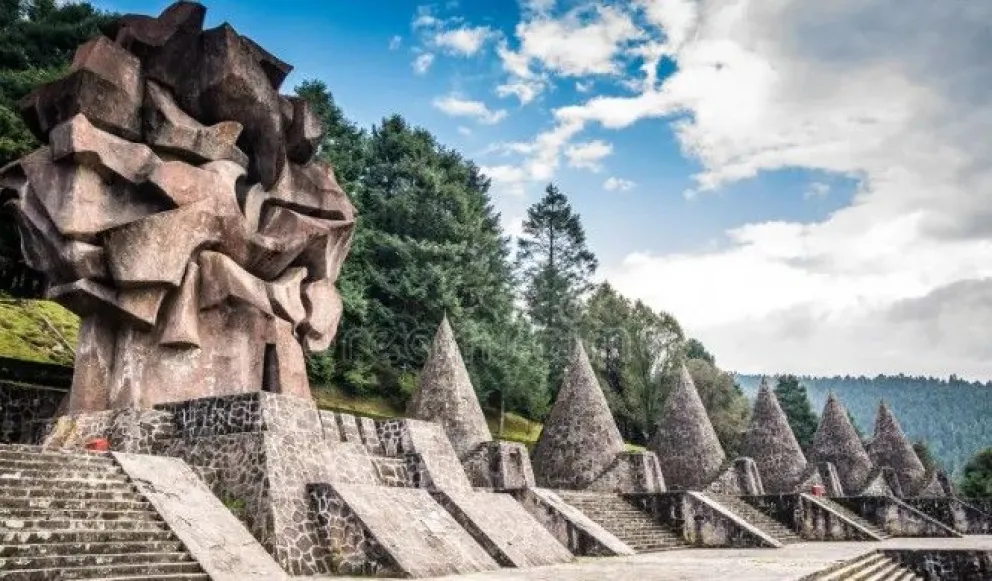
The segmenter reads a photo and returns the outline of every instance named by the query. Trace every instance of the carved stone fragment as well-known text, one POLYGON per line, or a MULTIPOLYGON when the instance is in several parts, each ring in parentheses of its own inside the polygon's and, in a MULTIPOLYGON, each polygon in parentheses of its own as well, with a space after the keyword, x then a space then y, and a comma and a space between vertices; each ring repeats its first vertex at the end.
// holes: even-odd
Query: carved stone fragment
POLYGON ((40 141, 47 142, 51 131, 60 124, 82 113, 96 126, 126 139, 137 141, 141 138, 140 108, 144 96, 140 60, 105 37, 98 37, 83 45, 77 50, 68 76, 38 88, 19 103, 24 121, 40 141))

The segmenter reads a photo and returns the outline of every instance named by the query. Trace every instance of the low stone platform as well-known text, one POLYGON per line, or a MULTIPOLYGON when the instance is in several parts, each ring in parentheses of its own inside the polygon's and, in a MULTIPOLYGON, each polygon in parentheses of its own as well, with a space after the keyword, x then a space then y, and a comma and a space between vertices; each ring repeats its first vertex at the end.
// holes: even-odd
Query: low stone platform
MULTIPOLYGON (((857 542, 816 542, 791 544, 779 550, 753 549, 689 549, 622 557, 581 559, 575 563, 522 570, 505 569, 500 571, 434 578, 455 581, 556 581, 563 578, 572 581, 676 581, 723 579, 738 581, 794 581, 873 551, 933 550, 938 551, 961 550, 992 551, 992 536, 972 536, 964 538, 896 538, 869 544, 857 542)), ((296 578, 314 581, 327 581, 358 578, 326 577, 296 578)))

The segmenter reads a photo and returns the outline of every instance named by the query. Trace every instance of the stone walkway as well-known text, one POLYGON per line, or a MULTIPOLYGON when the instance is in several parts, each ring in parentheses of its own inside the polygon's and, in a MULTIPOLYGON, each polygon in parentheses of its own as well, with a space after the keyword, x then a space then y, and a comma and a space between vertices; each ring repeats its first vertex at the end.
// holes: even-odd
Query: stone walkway
MULTIPOLYGON (((437 578, 447 581, 660 581, 693 581, 725 579, 736 581, 795 581, 807 575, 873 550, 887 548, 924 548, 992 550, 992 536, 971 536, 957 539, 920 539, 896 538, 877 543, 861 542, 829 542, 792 544, 780 549, 688 549, 616 558, 582 558, 571 564, 527 569, 503 569, 499 571, 437 578)), ((348 579, 339 577, 313 577, 311 581, 348 579)))

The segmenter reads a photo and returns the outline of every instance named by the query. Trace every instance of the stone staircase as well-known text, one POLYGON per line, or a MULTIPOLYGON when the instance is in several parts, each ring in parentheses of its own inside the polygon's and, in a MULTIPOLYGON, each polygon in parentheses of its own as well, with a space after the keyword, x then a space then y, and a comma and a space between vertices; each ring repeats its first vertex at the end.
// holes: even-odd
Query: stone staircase
POLYGON ((874 551, 826 570, 803 578, 801 581, 921 581, 924 579, 917 575, 910 569, 902 565, 878 551, 874 551))
POLYGON ((892 537, 883 530, 854 512, 838 503, 826 497, 821 496, 811 497, 815 501, 829 508, 862 527, 881 539, 888 539, 892 537))
POLYGON ((707 497, 723 506, 747 522, 783 544, 788 544, 802 542, 801 538, 797 533, 736 496, 713 493, 706 493, 707 497))
POLYGON ((620 494, 579 491, 557 490, 556 493, 568 504, 579 510, 637 552, 655 552, 679 548, 686 546, 685 542, 662 524, 658 522, 647 513, 624 499, 620 494))
POLYGON ((106 581, 209 581, 209 577, 130 482, 125 474, 108 454, 45 452, 39 447, 4 445, 0 447, 0 577, 6 581, 48 581, 78 579, 102 579, 106 581))

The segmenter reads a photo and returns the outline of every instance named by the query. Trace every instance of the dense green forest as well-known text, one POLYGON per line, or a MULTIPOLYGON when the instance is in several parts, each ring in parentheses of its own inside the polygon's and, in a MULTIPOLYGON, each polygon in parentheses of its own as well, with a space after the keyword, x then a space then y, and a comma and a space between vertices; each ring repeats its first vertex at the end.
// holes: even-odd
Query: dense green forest
MULTIPOLYGON (((807 388, 813 407, 817 414, 821 412, 830 391, 835 392, 848 409, 863 434, 869 437, 873 434, 875 417, 880 399, 889 404, 910 439, 926 441, 941 467, 959 477, 966 462, 979 451, 992 443, 992 423, 987 415, 992 408, 992 383, 967 382, 952 376, 947 379, 929 377, 900 375, 892 376, 880 375, 875 377, 851 376, 819 377, 799 376, 800 382, 807 388)), ((749 398, 753 398, 762 377, 754 375, 735 375, 736 379, 749 398)))
MULTIPOLYGON (((625 439, 644 444, 682 362, 687 364, 727 454, 734 455, 745 427, 759 377, 727 374, 703 344, 688 337, 675 316, 624 296, 607 284, 592 284, 599 262, 586 241, 582 220, 569 203, 568 194, 552 183, 528 212, 520 239, 507 237, 489 192, 490 181, 472 161, 436 140, 432 133, 388 112, 374 127, 358 127, 336 103, 327 84, 311 79, 294 88, 296 93, 310 101, 327 128, 319 155, 331 163, 360 213, 353 247, 339 281, 346 308, 334 347, 309 357, 308 366, 315 393, 334 391, 350 398, 384 402, 401 410, 417 384, 417 377, 437 325, 445 314, 450 317, 480 400, 488 410, 506 410, 538 421, 547 413, 556 391, 566 355, 575 336, 583 340, 625 439)), ((841 396, 864 433, 870 434, 876 405, 881 397, 890 403, 910 437, 927 439, 938 461, 948 470, 960 471, 969 457, 992 441, 992 422, 984 421, 992 388, 988 385, 899 376, 873 378, 799 378, 818 412, 831 388, 841 396)), ((18 117, 16 103, 35 86, 63 73, 77 45, 104 29, 114 18, 85 4, 66 4, 49 0, 0 0, 0 166, 38 146, 18 117)), ((37 276, 22 265, 16 234, 8 217, 0 213, 0 301, 9 315, 0 314, 0 350, 13 345, 8 355, 69 363, 72 355, 63 343, 37 336, 38 318, 72 338, 74 318, 56 307, 26 300, 38 296, 37 276)), ((802 441, 811 438, 807 396, 798 384, 787 381, 775 387, 802 441)))

